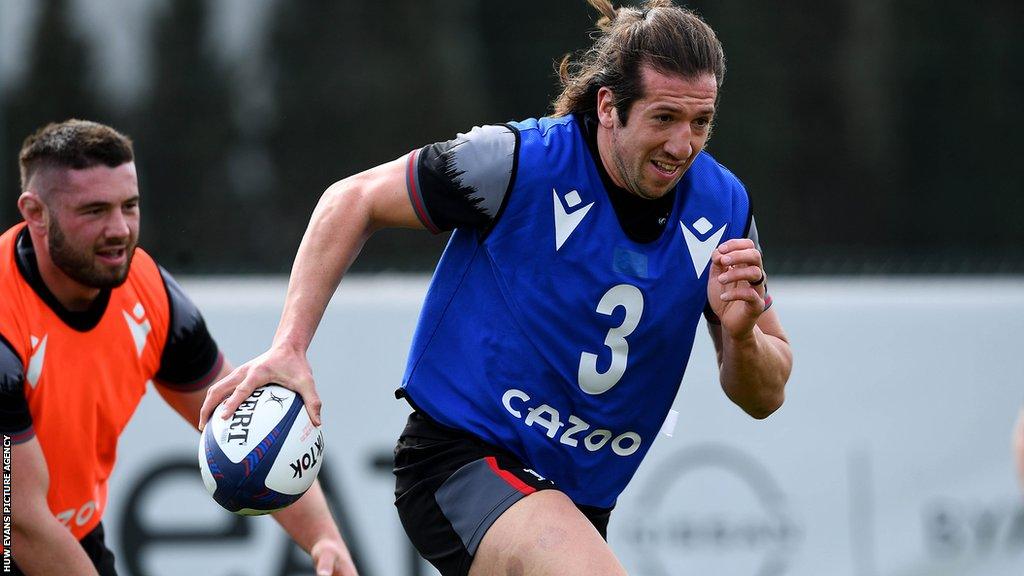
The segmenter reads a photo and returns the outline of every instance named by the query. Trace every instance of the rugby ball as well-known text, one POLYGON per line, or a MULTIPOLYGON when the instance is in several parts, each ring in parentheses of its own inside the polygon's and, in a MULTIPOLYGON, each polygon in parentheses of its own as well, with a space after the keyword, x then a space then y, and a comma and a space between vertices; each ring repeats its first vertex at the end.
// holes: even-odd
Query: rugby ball
POLYGON ((202 478, 206 488, 216 502, 229 511, 242 515, 262 515, 279 510, 296 501, 314 482, 322 463, 324 443, 321 427, 312 425, 300 395, 274 383, 257 389, 226 419, 220 418, 225 407, 221 403, 204 428, 199 445, 199 461, 202 478))

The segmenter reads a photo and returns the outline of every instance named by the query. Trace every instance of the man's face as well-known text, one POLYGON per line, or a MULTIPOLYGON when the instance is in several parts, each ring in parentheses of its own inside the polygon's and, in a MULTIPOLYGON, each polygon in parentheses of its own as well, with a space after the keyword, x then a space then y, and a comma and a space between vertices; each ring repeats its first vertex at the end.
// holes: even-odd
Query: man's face
POLYGON ((114 168, 98 166, 82 170, 53 169, 48 205, 50 217, 47 237, 50 259, 63 273, 80 284, 93 288, 113 288, 125 282, 137 242, 140 222, 139 197, 135 165, 130 162, 114 168))
POLYGON ((714 75, 710 73, 691 79, 660 73, 648 65, 640 70, 644 96, 633 102, 628 117, 628 122, 625 126, 611 103, 611 93, 604 88, 598 97, 598 115, 602 126, 608 130, 607 149, 600 152, 606 169, 615 183, 636 195, 650 199, 660 198, 674 188, 708 140, 715 109, 717 85, 714 75))

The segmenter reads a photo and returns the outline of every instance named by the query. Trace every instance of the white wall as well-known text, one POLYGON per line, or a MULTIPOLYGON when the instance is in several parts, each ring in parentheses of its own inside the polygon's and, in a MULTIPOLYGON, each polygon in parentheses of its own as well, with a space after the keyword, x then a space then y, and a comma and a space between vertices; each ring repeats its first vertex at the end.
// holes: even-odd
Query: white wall
MULTIPOLYGON (((1024 281, 1011 279, 774 280, 770 288, 794 346, 796 361, 785 407, 766 421, 754 421, 730 404, 719 389, 710 340, 700 337, 675 408, 681 414, 674 436, 659 439, 614 513, 608 540, 633 575, 820 576, 1019 575, 1024 572, 1024 505, 1016 487, 1009 450, 1009 430, 1024 393, 1020 372, 1024 324, 1024 281)), ((409 410, 394 398, 427 279, 422 277, 365 277, 346 280, 329 310, 310 355, 325 406, 327 481, 342 505, 367 575, 414 575, 394 508, 388 458, 409 410)), ((200 574, 211 576, 309 574, 313 571, 285 567, 286 539, 270 519, 239 523, 207 497, 196 469, 166 470, 145 484, 144 475, 176 461, 195 467, 197 436, 150 392, 123 437, 105 525, 122 573, 130 576, 200 574), (122 528, 136 535, 123 541, 122 528), (142 570, 128 570, 132 559, 142 570)), ((203 310, 220 345, 236 363, 262 351, 272 337, 284 290, 284 280, 185 280, 183 284, 203 310)))

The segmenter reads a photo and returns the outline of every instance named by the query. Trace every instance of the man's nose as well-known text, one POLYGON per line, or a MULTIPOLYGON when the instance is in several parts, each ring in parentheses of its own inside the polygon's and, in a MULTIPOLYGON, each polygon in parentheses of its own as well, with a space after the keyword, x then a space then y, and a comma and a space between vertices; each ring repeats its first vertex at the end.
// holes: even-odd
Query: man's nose
POLYGON ((692 133, 688 125, 685 125, 674 132, 665 145, 665 151, 675 159, 681 161, 687 160, 692 154, 693 149, 692 138, 692 133))
POLYGON ((130 234, 130 228, 128 219, 122 211, 118 210, 113 210, 111 216, 107 221, 105 233, 108 238, 127 238, 130 234))

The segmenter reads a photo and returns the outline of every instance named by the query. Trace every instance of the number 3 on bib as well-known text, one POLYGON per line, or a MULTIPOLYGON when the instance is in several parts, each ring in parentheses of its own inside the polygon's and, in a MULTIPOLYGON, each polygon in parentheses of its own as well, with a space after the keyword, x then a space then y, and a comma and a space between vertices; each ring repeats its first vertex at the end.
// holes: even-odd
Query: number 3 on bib
POLYGON ((637 328, 643 312, 644 302, 642 293, 637 287, 627 284, 619 284, 608 290, 601 299, 596 309, 598 313, 610 316, 620 305, 626 311, 624 319, 620 325, 609 330, 606 335, 604 345, 611 350, 611 361, 607 371, 602 373, 597 370, 598 355, 588 352, 581 353, 578 375, 579 386, 586 394, 597 395, 606 392, 617 384, 626 370, 629 348, 626 338, 637 328))

